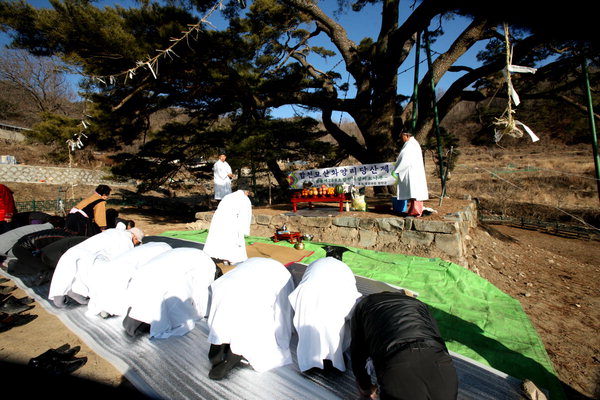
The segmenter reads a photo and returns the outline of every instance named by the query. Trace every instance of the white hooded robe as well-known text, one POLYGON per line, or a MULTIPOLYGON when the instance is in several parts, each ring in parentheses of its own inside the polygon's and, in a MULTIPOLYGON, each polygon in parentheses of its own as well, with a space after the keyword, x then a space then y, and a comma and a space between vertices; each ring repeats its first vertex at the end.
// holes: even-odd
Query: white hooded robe
POLYGON ((168 244, 161 242, 149 242, 135 247, 110 261, 103 262, 96 260, 91 274, 92 278, 92 285, 90 288, 90 300, 88 304, 88 310, 91 314, 95 315, 103 311, 113 315, 126 315, 128 307, 126 299, 127 289, 131 280, 137 269, 146 264, 152 259, 165 252, 173 248, 168 244))
POLYGON ((283 264, 273 259, 254 257, 238 265, 215 281, 211 286, 212 297, 208 319, 209 331, 208 342, 216 345, 229 343, 232 352, 244 356, 256 371, 261 372, 292 363, 292 359, 289 347, 291 338, 291 308, 288 298, 294 287, 292 276, 283 264))
POLYGON ((71 248, 64 253, 59 260, 55 269, 50 286, 49 295, 50 301, 56 296, 65 296, 70 290, 82 296, 89 297, 89 289, 92 280, 90 275, 94 264, 97 260, 108 261, 133 248, 132 233, 126 230, 115 228, 106 230, 87 239, 71 248))
POLYGON ((397 175, 398 179, 397 188, 397 199, 402 200, 415 199, 419 201, 429 200, 428 191, 425 171, 422 153, 420 145, 414 137, 410 137, 408 141, 404 143, 395 164, 394 171, 397 175))
POLYGON ((215 195, 215 200, 220 200, 224 197, 232 192, 231 185, 231 179, 227 174, 232 174, 232 170, 229 164, 225 161, 218 160, 213 166, 214 177, 215 195))
POLYGON ((206 241, 203 250, 211 257, 218 259, 226 260, 232 263, 242 262, 248 258, 246 248, 244 236, 250 234, 250 228, 252 216, 252 206, 250 200, 243 190, 239 190, 224 197, 218 206, 213 216, 206 241))
POLYGON ((290 294, 289 299, 294 312, 293 323, 298 335, 297 358, 300 370, 305 371, 315 367, 324 369, 323 360, 327 359, 332 361, 334 367, 341 371, 346 371, 343 354, 350 342, 349 326, 346 322, 356 301, 361 295, 356 286, 356 280, 350 268, 344 262, 332 257, 326 257, 313 262, 307 267, 302 279, 294 291, 290 294))
POLYGON ((127 293, 128 304, 130 305, 129 317, 150 324, 150 338, 164 339, 173 336, 185 335, 195 327, 195 323, 203 318, 207 312, 210 285, 214 280, 216 266, 210 257, 201 250, 194 248, 181 247, 169 250, 162 253, 137 269, 130 282, 127 293))

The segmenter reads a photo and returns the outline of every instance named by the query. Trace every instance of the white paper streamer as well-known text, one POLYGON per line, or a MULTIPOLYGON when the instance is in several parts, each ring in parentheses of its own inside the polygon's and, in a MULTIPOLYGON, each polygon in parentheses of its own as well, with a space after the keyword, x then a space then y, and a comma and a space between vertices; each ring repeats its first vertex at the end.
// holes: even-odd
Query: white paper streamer
POLYGON ((528 126, 521 122, 517 120, 514 121, 516 125, 521 125, 529 135, 531 138, 532 142, 535 142, 539 140, 539 138, 528 126))

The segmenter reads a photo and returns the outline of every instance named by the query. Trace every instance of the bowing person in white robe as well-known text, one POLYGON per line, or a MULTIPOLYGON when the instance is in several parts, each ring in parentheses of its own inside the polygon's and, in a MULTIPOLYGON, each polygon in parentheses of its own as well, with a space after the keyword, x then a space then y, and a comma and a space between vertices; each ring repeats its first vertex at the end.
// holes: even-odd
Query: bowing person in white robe
POLYGON ((169 244, 162 242, 149 242, 136 247, 123 253, 110 261, 98 260, 95 262, 91 274, 90 299, 88 305, 88 312, 94 315, 102 313, 106 313, 112 315, 122 316, 126 315, 129 306, 126 296, 129 284, 133 276, 139 268, 147 264, 150 260, 167 251, 173 249, 169 244))
POLYGON ((231 180, 233 176, 231 166, 225 161, 226 157, 225 153, 220 153, 217 162, 213 165, 214 179, 215 193, 214 197, 216 200, 220 200, 224 197, 232 192, 231 185, 231 180))
POLYGON ((426 176, 421 148, 416 139, 410 133, 402 132, 401 137, 404 144, 397 158, 394 168, 394 172, 397 177, 397 200, 408 200, 407 215, 416 216, 421 216, 423 211, 423 200, 429 200, 426 176))
POLYGON ((243 356, 255 370, 261 372, 292 363, 290 350, 292 310, 288 298, 294 287, 292 276, 283 264, 273 259, 254 257, 238 265, 215 281, 211 286, 211 301, 208 322, 210 329, 208 340, 212 346, 226 346, 237 359, 233 362, 228 358, 216 360, 209 354, 213 367, 209 375, 210 379, 221 379, 243 356))
POLYGON ((332 257, 327 257, 312 262, 306 269, 301 281, 295 289, 289 296, 289 300, 294 311, 293 324, 298 334, 297 357, 299 367, 302 372, 315 367, 324 369, 324 360, 330 360, 335 368, 341 371, 346 371, 343 353, 350 345, 349 325, 350 313, 357 300, 361 295, 357 290, 355 277, 350 269, 344 262, 332 257))
POLYGON ((252 216, 252 205, 248 196, 252 193, 247 190, 238 190, 222 198, 220 203, 212 218, 207 238, 203 250, 211 257, 218 259, 227 261, 232 264, 238 263, 248 259, 247 254, 244 236, 249 235, 252 216))
POLYGON ((61 307, 66 305, 67 295, 81 304, 87 304, 89 295, 89 289, 92 284, 90 275, 94 264, 97 260, 108 261, 133 248, 143 240, 144 233, 138 228, 124 229, 122 223, 120 228, 108 229, 89 238, 69 249, 61 256, 57 264, 50 284, 49 299, 54 301, 56 306, 61 307))
POLYGON ((207 313, 209 294, 208 290, 215 277, 216 266, 212 259, 201 250, 194 248, 180 247, 166 251, 153 258, 146 264, 139 267, 133 276, 129 285, 127 293, 128 303, 130 307, 128 317, 150 325, 150 337, 160 339, 184 335, 195 327, 195 323, 204 317, 207 313))

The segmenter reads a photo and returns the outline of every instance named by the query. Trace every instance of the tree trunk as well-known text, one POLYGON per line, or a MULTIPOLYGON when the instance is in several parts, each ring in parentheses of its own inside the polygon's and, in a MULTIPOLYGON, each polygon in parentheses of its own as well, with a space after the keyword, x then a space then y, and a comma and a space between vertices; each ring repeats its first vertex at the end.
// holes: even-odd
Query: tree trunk
POLYGON ((267 160, 267 165, 269 169, 275 178, 279 186, 283 191, 289 189, 289 183, 286 175, 281 169, 276 161, 277 160, 267 160))

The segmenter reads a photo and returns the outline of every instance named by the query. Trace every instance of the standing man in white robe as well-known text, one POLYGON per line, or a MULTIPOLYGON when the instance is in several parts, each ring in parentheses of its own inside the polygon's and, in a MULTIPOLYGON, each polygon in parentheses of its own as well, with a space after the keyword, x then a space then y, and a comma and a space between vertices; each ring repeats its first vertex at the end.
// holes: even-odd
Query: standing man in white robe
MULTIPOLYGON (((208 311, 209 293, 209 287, 215 278, 216 266, 212 259, 200 249, 188 247, 179 247, 164 252, 152 259, 145 265, 139 267, 132 278, 127 291, 127 299, 130 308, 126 318, 145 323, 150 325, 150 338, 164 339, 173 336, 185 335, 195 327, 195 323, 205 317, 208 311)), ((128 323, 124 321, 124 326, 129 334, 135 337, 135 333, 128 328, 128 323)))
POLYGON ((292 276, 283 264, 273 259, 258 257, 253 257, 242 263, 216 280, 210 287, 212 296, 208 318, 209 332, 208 340, 211 344, 209 358, 213 366, 209 374, 210 379, 218 380, 224 378, 232 368, 245 358, 256 371, 261 372, 292 363, 290 348, 292 325, 292 311, 288 298, 294 287, 292 276))
POLYGON ((238 190, 226 196, 225 196, 218 206, 212 218, 206 242, 203 249, 210 257, 217 259, 226 261, 230 264, 235 264, 244 261, 248 258, 246 248, 244 236, 249 235, 252 216, 252 205, 248 196, 252 196, 250 190, 238 190))
POLYGON ((301 281, 289 297, 291 305, 294 310, 293 324, 298 334, 297 357, 299 368, 303 372, 314 367, 324 369, 324 360, 330 360, 334 367, 343 372, 346 368, 344 360, 344 352, 350 345, 349 323, 351 311, 357 300, 361 295, 357 290, 355 276, 345 263, 333 257, 326 257, 312 262, 306 269, 301 281))
POLYGON ((58 307, 65 307, 69 297, 82 304, 88 304, 89 289, 92 284, 90 274, 97 259, 110 260, 142 243, 144 232, 138 228, 125 229, 111 228, 89 238, 69 249, 61 256, 56 266, 51 283, 48 297, 58 307))
POLYGON ((216 200, 220 200, 224 197, 232 192, 231 185, 231 180, 233 177, 232 170, 230 166, 226 161, 226 155, 222 152, 220 152, 218 161, 213 165, 214 179, 215 193, 214 197, 216 200))
POLYGON ((397 200, 408 200, 407 215, 418 217, 422 215, 423 209, 423 201, 429 199, 426 177, 421 147, 415 138, 409 132, 402 132, 401 137, 404 144, 395 163, 394 172, 397 177, 397 200))

